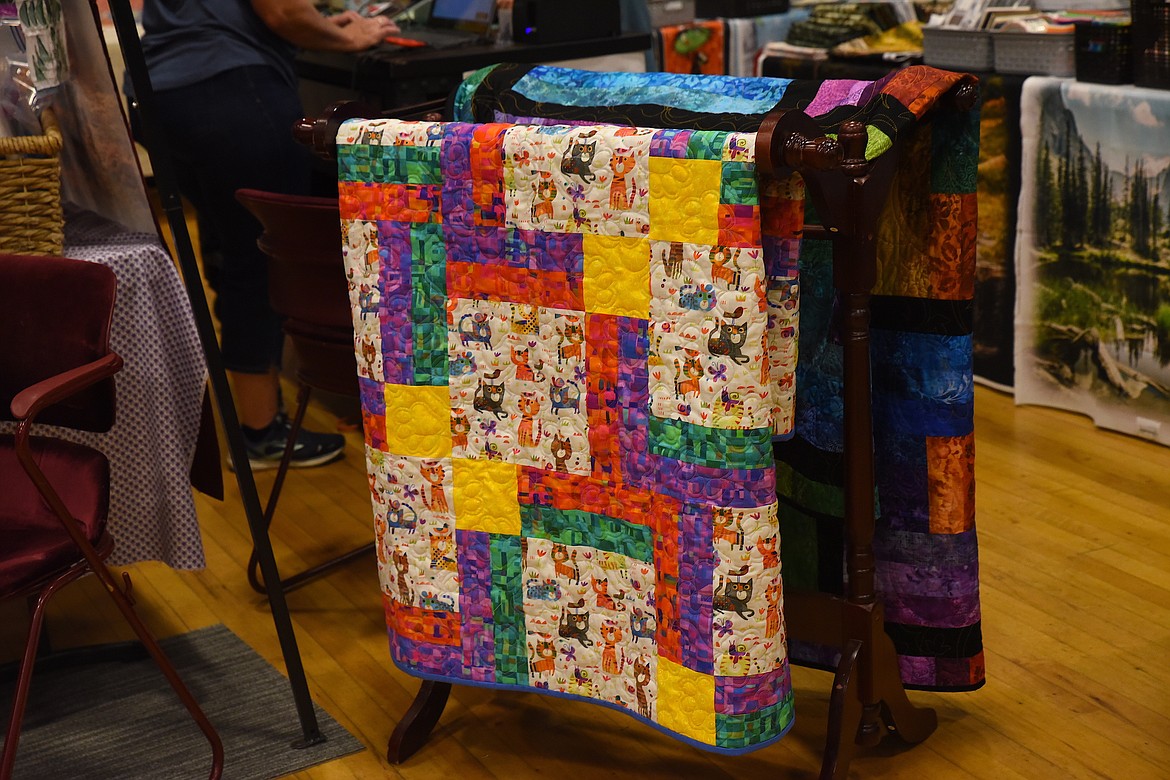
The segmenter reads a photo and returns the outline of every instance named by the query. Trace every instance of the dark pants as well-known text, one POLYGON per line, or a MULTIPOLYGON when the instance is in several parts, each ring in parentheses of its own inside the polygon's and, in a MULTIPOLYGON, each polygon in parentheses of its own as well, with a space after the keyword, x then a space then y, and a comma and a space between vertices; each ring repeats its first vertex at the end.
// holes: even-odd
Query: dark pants
POLYGON ((235 199, 236 189, 250 188, 287 194, 309 194, 311 163, 309 152, 292 138, 291 127, 303 115, 296 90, 268 66, 252 66, 233 69, 193 85, 156 93, 157 114, 166 147, 175 163, 181 191, 199 213, 201 228, 209 230, 224 259, 217 283, 217 313, 220 319, 223 360, 226 369, 244 373, 264 373, 280 363, 282 336, 280 321, 268 302, 267 260, 255 244, 262 227, 235 199))

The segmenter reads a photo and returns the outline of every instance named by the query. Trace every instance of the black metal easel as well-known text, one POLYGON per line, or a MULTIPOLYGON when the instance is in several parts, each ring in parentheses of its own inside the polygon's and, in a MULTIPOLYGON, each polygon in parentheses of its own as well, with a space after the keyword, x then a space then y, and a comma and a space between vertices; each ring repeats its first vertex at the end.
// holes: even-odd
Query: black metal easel
POLYGON ((293 743, 294 748, 303 748, 325 741, 318 725, 276 562, 264 520, 264 515, 244 446, 242 435, 190 237, 165 136, 159 129, 155 115, 154 94, 129 0, 110 0, 109 6, 129 78, 138 104, 144 138, 149 149, 157 189, 174 238, 181 274, 189 297, 206 360, 212 390, 223 424, 241 498, 265 583, 274 583, 266 591, 302 730, 302 738, 293 743))

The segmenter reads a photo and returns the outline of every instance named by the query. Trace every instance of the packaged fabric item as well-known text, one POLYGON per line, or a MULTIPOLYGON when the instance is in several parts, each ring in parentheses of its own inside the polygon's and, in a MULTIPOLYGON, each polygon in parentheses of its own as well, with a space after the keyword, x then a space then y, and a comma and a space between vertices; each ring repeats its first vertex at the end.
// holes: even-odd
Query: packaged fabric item
POLYGON ((684 25, 659 28, 655 41, 655 50, 661 72, 718 75, 726 73, 725 54, 725 26, 723 20, 707 20, 684 25))
POLYGON ((60 0, 16 0, 17 13, 25 40, 25 47, 32 83, 39 90, 51 89, 58 86, 68 78, 68 65, 63 15, 60 0))
POLYGON ((900 23, 898 12, 890 5, 883 3, 827 3, 813 6, 810 18, 792 25, 786 41, 792 45, 827 49, 852 39, 878 33, 900 23))
POLYGON ((830 55, 834 57, 854 59, 880 59, 886 61, 903 61, 921 57, 923 50, 923 37, 921 24, 915 20, 872 34, 836 45, 830 49, 830 55))
POLYGON ((809 17, 809 9, 797 8, 786 13, 747 18, 724 18, 727 38, 727 71, 729 75, 744 76, 758 75, 755 71, 757 58, 762 48, 771 42, 784 40, 793 24, 809 17))

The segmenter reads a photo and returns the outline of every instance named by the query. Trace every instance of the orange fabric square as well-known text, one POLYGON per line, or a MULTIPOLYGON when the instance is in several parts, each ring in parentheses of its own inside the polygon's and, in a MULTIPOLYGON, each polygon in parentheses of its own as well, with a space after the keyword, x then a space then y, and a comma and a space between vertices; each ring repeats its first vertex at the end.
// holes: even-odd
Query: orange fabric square
POLYGON ((977 212, 977 193, 961 194, 943 194, 933 193, 930 197, 930 217, 932 226, 929 253, 929 274, 932 297, 947 300, 966 300, 974 297, 976 244, 971 235, 976 230, 977 212))
POLYGON ((974 528, 975 489, 974 474, 974 434, 955 437, 928 437, 926 441, 928 477, 929 515, 930 532, 940 534, 962 533, 974 528))

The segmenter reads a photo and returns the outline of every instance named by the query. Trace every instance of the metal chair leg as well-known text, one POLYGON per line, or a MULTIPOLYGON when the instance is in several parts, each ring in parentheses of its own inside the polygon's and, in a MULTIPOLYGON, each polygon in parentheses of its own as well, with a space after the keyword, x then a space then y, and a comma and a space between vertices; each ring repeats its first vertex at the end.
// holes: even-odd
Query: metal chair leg
MULTIPOLYGON (((99 577, 108 583, 106 589, 131 627, 135 632, 172 688, 207 739, 212 748, 212 768, 209 774, 209 780, 218 780, 222 775, 224 753, 222 742, 217 732, 206 716, 153 635, 134 610, 127 594, 115 584, 108 570, 103 568, 103 572, 98 573, 99 577)), ((123 574, 124 580, 128 583, 128 575, 123 574)))
POLYGON ((77 579, 88 571, 88 567, 82 563, 73 567, 68 574, 51 583, 36 596, 30 616, 30 624, 24 653, 20 662, 3 752, 0 756, 0 780, 10 780, 12 773, 30 686, 32 674, 35 665, 43 624, 46 604, 53 594, 63 586, 77 579))

